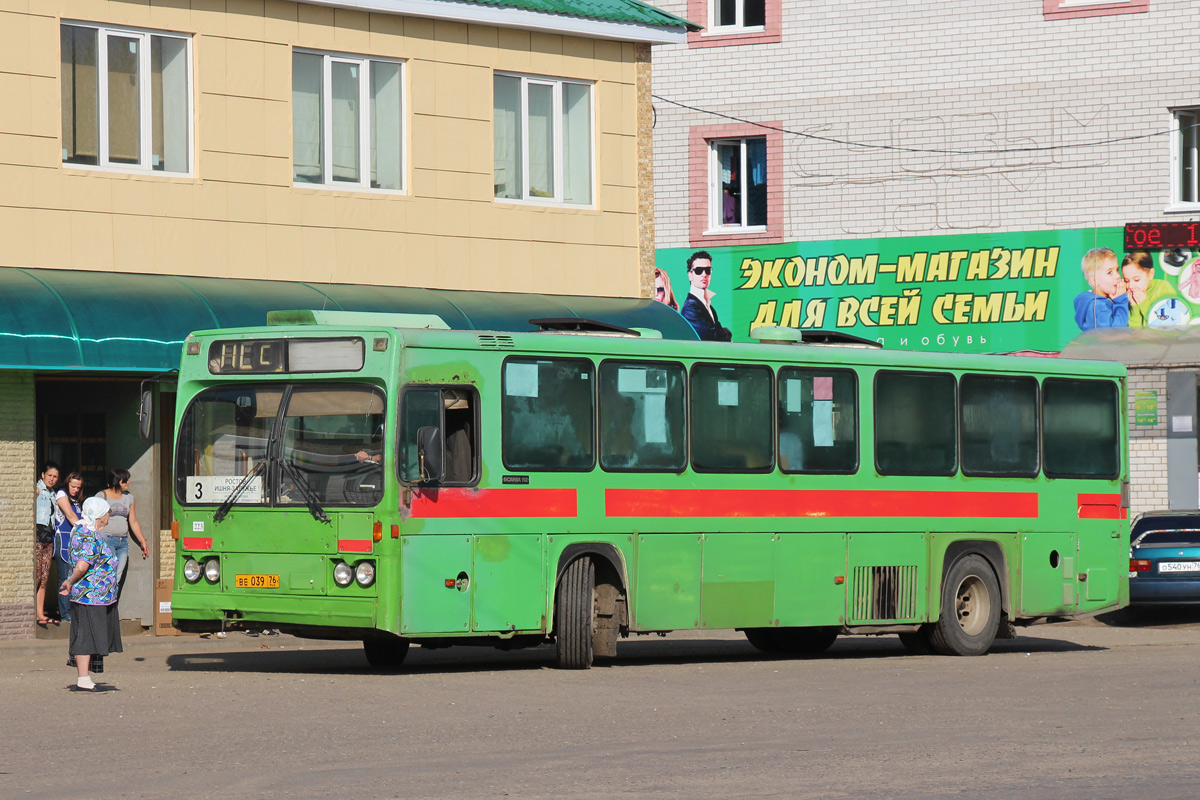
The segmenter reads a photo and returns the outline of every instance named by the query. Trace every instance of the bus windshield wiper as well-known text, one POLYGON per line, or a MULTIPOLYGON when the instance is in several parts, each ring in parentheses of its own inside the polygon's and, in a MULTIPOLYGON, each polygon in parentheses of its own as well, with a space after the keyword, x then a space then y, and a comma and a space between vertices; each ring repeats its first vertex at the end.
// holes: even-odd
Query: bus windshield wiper
POLYGON ((326 523, 331 523, 331 519, 321 507, 315 493, 311 488, 302 474, 289 460, 280 458, 280 463, 283 469, 284 473, 288 475, 305 500, 309 511, 316 520, 326 523))
POLYGON ((219 523, 226 517, 233 505, 254 478, 262 473, 271 458, 258 461, 255 465, 244 477, 224 501, 218 506, 213 518, 214 523, 219 523))

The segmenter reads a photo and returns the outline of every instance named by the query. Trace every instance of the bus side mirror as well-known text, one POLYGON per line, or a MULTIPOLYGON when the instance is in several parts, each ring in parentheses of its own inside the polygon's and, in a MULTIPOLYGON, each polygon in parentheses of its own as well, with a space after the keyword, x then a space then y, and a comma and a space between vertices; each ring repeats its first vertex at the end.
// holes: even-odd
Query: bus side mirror
POLYGON ((442 480, 444 472, 444 453, 442 432, 440 428, 435 426, 425 426, 418 428, 417 437, 419 472, 422 483, 429 484, 437 483, 442 480))
POLYGON ((152 414, 153 404, 153 396, 151 390, 144 390, 141 394, 138 408, 139 428, 139 434, 142 440, 148 440, 150 437, 150 433, 153 416, 152 414))

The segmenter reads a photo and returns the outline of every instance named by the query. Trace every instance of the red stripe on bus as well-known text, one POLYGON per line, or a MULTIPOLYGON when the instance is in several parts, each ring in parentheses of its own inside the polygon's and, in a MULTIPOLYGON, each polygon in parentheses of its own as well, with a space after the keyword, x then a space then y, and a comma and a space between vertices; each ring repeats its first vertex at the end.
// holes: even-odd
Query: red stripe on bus
POLYGON ((857 490, 656 490, 608 489, 606 493, 606 512, 609 517, 921 517, 1037 518, 1039 511, 1037 492, 881 491, 857 490))
POLYGON ((212 538, 183 537, 183 548, 189 550, 212 550, 212 538))
POLYGON ((1078 494, 1077 498, 1079 519, 1126 519, 1128 510, 1121 506, 1121 494, 1078 494))
POLYGON ((467 488, 441 488, 421 491, 414 494, 412 505, 412 516, 416 518, 472 518, 483 517, 514 518, 577 517, 577 497, 575 489, 540 489, 518 488, 475 489, 467 488))
POLYGON ((370 553, 372 550, 372 540, 338 540, 338 552, 353 552, 370 553))

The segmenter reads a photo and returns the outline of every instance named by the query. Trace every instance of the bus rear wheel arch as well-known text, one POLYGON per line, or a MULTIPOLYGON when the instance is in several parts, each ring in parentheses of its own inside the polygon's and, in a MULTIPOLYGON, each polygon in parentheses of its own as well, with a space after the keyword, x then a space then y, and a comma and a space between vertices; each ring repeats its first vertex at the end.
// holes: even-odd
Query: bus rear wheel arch
POLYGON ((946 571, 943 577, 939 620, 928 627, 928 641, 934 652, 944 655, 971 656, 983 655, 989 650, 996 637, 1000 622, 1002 601, 999 583, 991 563, 979 553, 969 553, 958 558, 946 571))

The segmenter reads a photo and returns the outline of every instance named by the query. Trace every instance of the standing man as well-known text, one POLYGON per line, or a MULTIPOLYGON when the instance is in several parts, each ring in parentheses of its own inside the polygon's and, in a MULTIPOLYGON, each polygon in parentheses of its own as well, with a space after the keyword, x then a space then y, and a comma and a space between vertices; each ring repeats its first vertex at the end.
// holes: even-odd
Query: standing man
POLYGON ((712 261, 710 254, 702 250, 692 254, 687 261, 690 290, 680 312, 690 323, 701 340, 729 342, 732 338, 730 330, 721 326, 715 308, 710 304, 713 293, 708 288, 711 279, 712 261))

